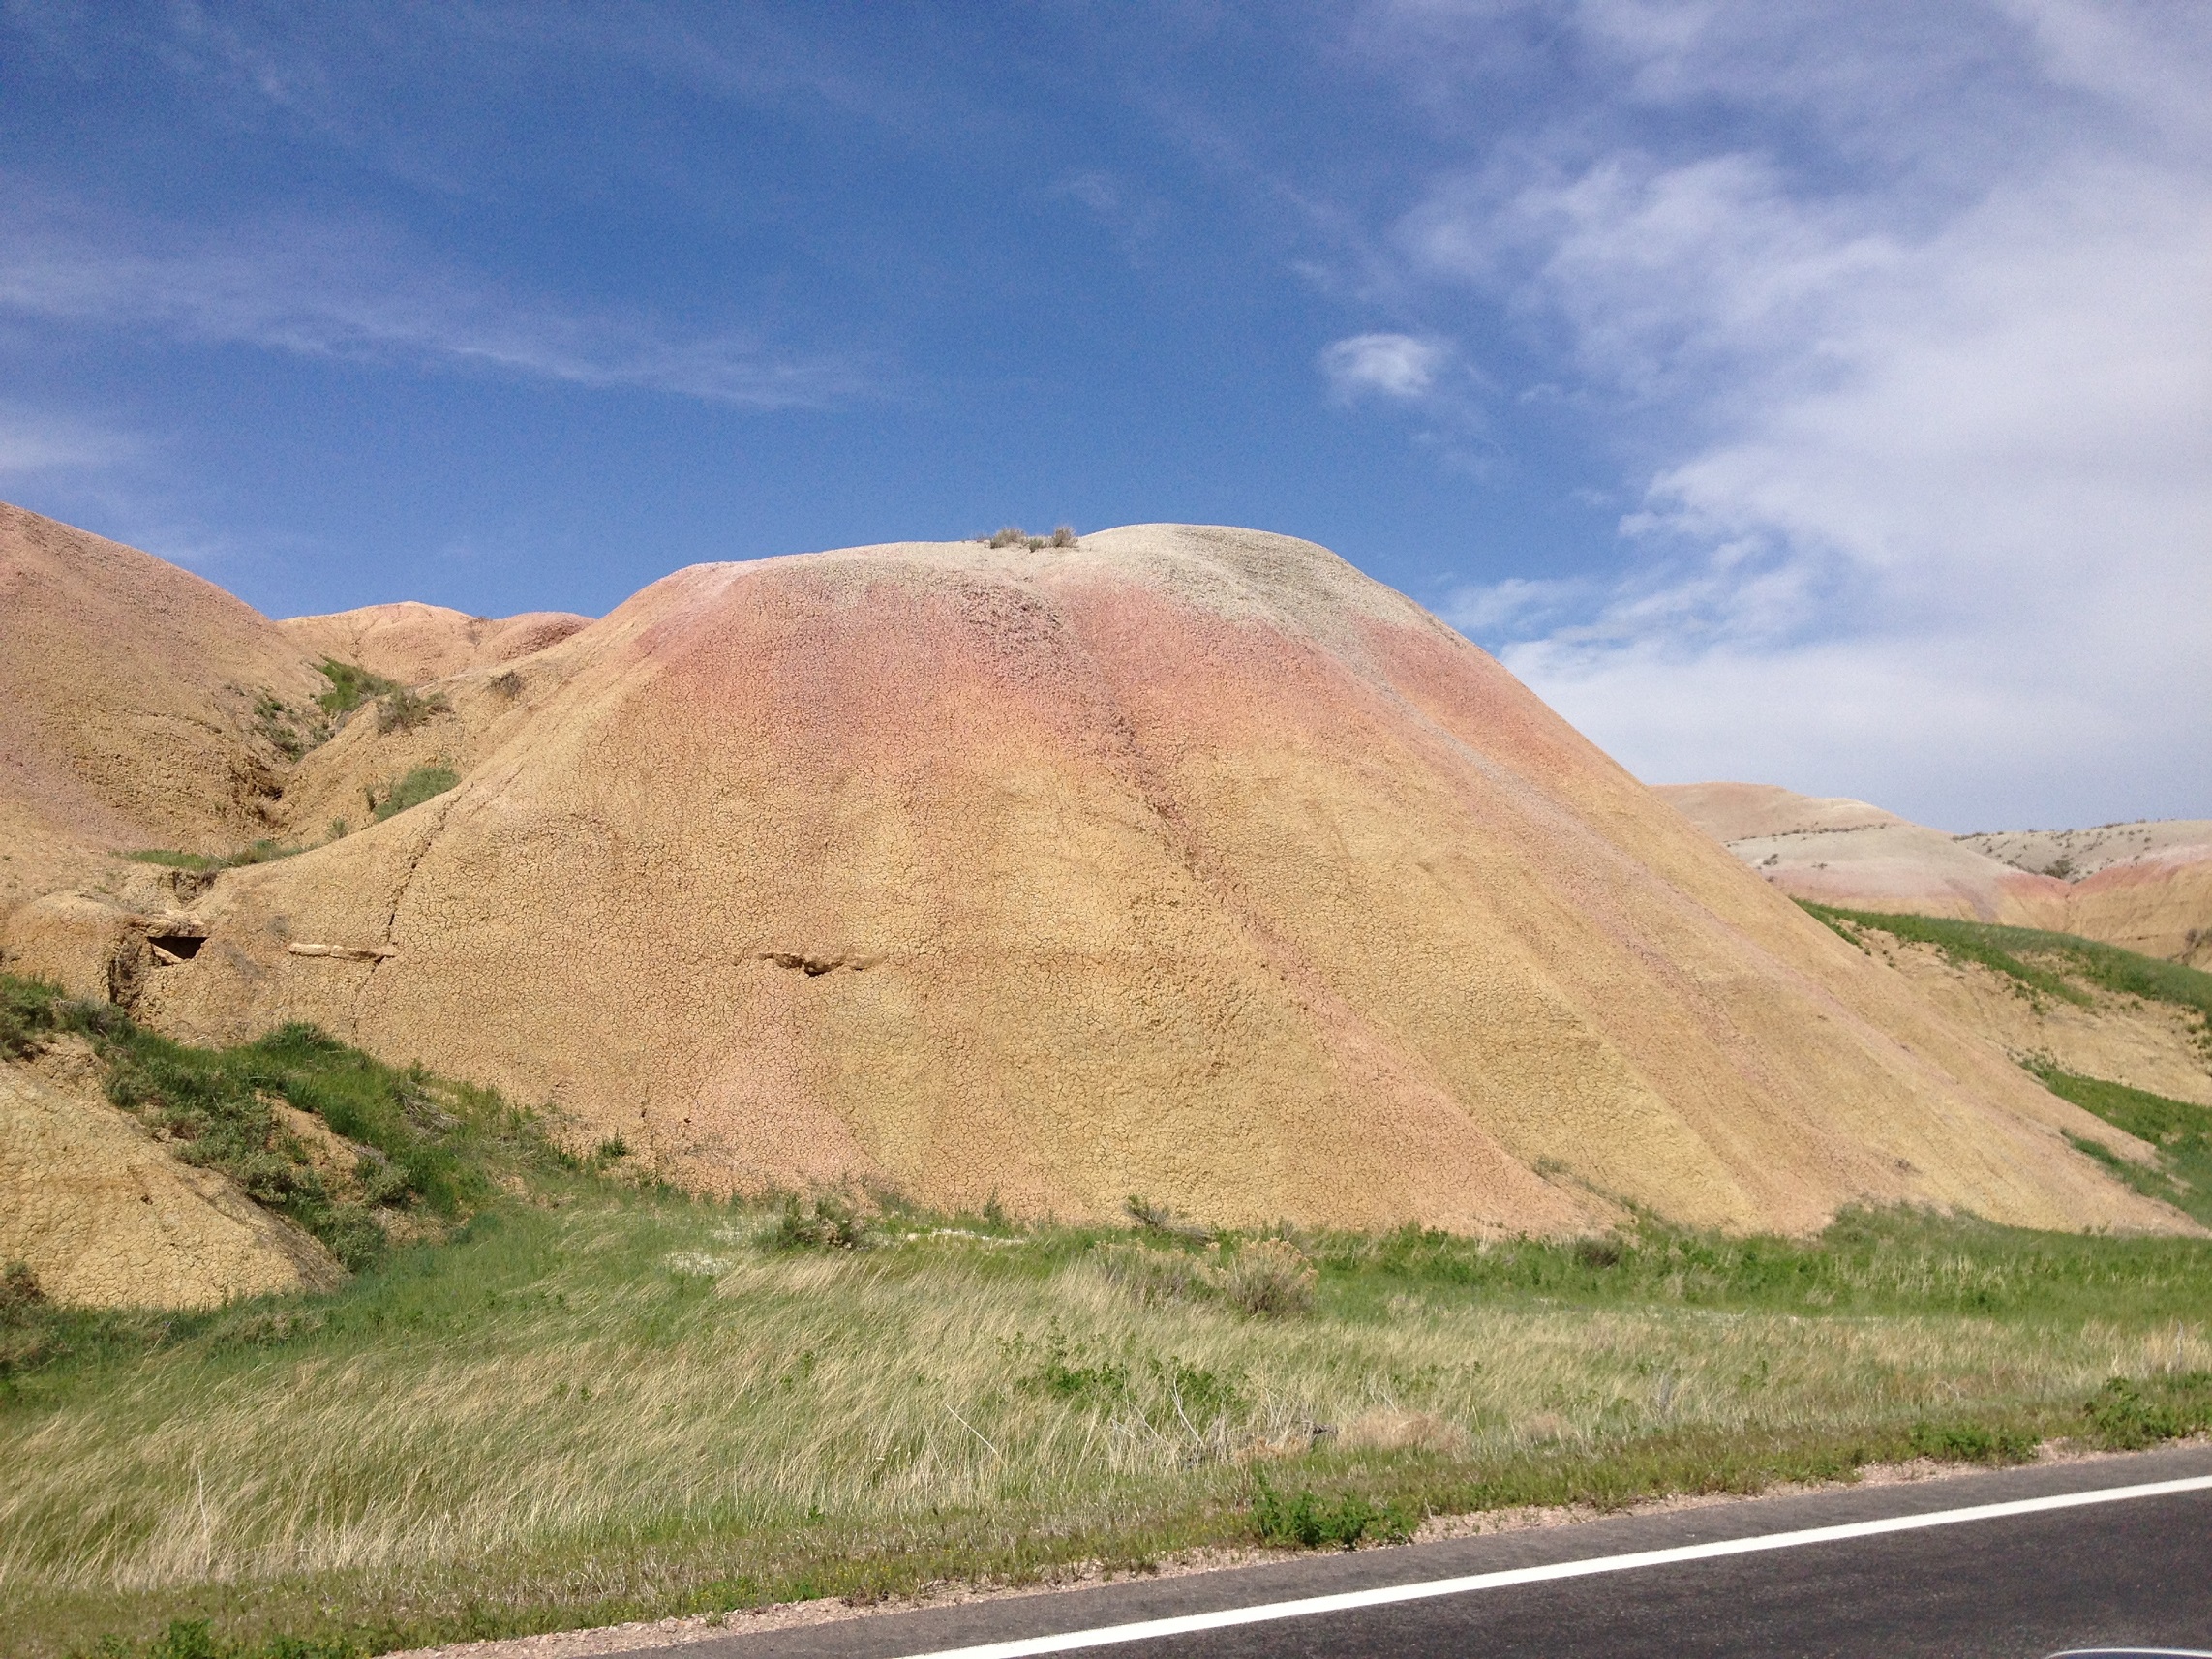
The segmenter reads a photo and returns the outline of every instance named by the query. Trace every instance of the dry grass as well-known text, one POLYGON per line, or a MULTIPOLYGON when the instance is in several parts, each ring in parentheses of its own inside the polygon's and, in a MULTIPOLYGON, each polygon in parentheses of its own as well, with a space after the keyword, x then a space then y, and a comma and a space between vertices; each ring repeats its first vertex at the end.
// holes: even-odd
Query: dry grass
MULTIPOLYGON (((946 1571, 1021 1575, 1070 1558, 1248 1536, 1253 1472, 1439 1508, 1527 1498, 1500 1471, 1572 1468, 1627 1492, 1744 1478, 1724 1448, 1812 1448, 1834 1467, 1904 1449, 1928 1422, 2073 1423, 2105 1379, 2212 1370, 2197 1291, 2178 1296, 2194 1318, 2115 1302, 2108 1317, 1978 1316, 1947 1311, 1819 1314, 1639 1294, 1609 1303, 1473 1289, 1392 1268, 1337 1268, 1311 1314, 1257 1318, 1225 1294, 1161 1293, 1180 1263, 1211 1277, 1263 1257, 1313 1294, 1313 1266, 1287 1246, 1248 1243, 1224 1262, 1071 1232, 1010 1241, 964 1228, 894 1233, 878 1249, 816 1253, 776 1248, 778 1217, 671 1201, 589 1199, 484 1218, 458 1245, 403 1257, 337 1298, 223 1314, 152 1354, 31 1378, 0 1416, 0 1601, 32 1653, 183 1612, 240 1610, 245 1630, 331 1617, 401 1642, 907 1584, 946 1571)), ((1971 1263, 1934 1249, 1922 1266, 1877 1275, 1891 1300, 1972 1280, 1971 1263)))

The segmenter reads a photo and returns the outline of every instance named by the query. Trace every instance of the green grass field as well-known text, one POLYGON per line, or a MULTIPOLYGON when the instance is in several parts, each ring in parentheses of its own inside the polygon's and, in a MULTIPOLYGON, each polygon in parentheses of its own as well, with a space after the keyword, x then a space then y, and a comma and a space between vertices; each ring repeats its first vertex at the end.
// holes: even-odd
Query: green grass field
MULTIPOLYGON (((1165 1228, 1040 1226, 888 1210, 862 1236, 812 1210, 707 1203, 625 1181, 619 1148, 578 1159, 495 1102, 300 1037, 210 1056, 110 1033, 121 1097, 151 1112, 141 1049, 200 1079, 316 1100, 414 1161, 419 1185, 379 1199, 422 1216, 426 1242, 370 1252, 345 1289, 184 1315, 70 1313, 0 1285, 0 1609, 11 1653, 250 1654, 293 1659, 820 1596, 883 1597, 945 1578, 1030 1581, 1076 1561, 1136 1566, 1191 1546, 1389 1538, 1426 1515, 1841 1477, 1871 1460, 2015 1460, 2047 1437, 2135 1446, 2212 1425, 2212 1241, 2037 1235, 1923 1215, 1852 1215, 1816 1240, 1726 1239, 1650 1226, 1607 1240, 1485 1243, 1423 1233, 1204 1241, 1165 1228), (1252 1269, 1305 1257, 1311 1295, 1254 1296, 1252 1269)), ((74 1017, 17 995, 12 1041, 74 1017)))

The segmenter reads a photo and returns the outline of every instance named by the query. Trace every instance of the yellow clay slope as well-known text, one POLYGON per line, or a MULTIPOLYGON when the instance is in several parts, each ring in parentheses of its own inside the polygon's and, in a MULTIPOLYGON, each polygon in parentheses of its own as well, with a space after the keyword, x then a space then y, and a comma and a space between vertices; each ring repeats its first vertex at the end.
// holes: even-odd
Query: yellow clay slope
POLYGON ((1849 1202, 1922 1201, 2045 1227, 2186 1225, 2111 1182, 2060 1132, 2125 1141, 1926 1009, 1901 980, 1815 924, 1579 737, 1483 652, 1318 546, 1256 532, 1156 525, 1100 533, 1063 551, 906 544, 682 571, 526 663, 515 686, 486 666, 448 682, 453 713, 388 737, 358 721, 303 765, 293 789, 314 810, 440 750, 466 777, 454 792, 290 860, 229 872, 189 909, 207 945, 146 975, 137 1011, 180 1036, 229 1041, 288 1018, 568 1111, 580 1139, 621 1135, 647 1167, 694 1189, 882 1183, 925 1201, 1101 1217, 1134 1191, 1213 1220, 1555 1231, 1601 1225, 1626 1199, 1688 1223, 1809 1229, 1849 1202))

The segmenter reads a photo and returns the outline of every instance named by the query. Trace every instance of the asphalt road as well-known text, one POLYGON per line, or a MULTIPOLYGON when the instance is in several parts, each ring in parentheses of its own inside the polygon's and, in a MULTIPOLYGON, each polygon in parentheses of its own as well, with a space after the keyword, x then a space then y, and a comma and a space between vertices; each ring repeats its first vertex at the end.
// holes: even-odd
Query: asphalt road
MULTIPOLYGON (((2030 1659, 2066 1647, 2126 1645, 2212 1649, 2212 1490, 2201 1490, 1518 1584, 1076 1649, 1120 1659, 1332 1659, 1604 1655, 1609 1659, 1781 1659, 1785 1656, 1963 1656, 2030 1659)), ((1862 1488, 1407 1548, 1323 1555, 1257 1567, 732 1637, 664 1650, 686 1659, 893 1659, 1290 1601, 1695 1546, 2212 1475, 2212 1447, 2186 1448, 1885 1488, 1862 1488)))

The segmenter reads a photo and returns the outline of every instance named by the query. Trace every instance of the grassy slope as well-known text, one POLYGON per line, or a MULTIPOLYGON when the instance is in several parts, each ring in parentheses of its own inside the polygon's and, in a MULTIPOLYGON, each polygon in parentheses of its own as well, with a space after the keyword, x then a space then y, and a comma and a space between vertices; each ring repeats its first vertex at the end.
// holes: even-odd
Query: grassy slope
MULTIPOLYGON (((1800 900, 1801 905, 1855 944, 1860 930, 1871 928, 1909 942, 1932 944, 1954 961, 1978 964, 2011 979, 2028 996, 2051 995, 2083 1005, 2092 1001, 2089 988, 2167 1003, 2197 1016, 2199 1042, 2212 1057, 2212 974, 2069 934, 1956 920, 1852 911, 1800 900)), ((2212 1226, 2212 1110, 2114 1082, 2066 1071, 2045 1059, 2029 1058, 2026 1067, 2054 1093, 2161 1149, 2161 1167, 2146 1171, 2083 1139, 2074 1143, 2123 1181, 2212 1226)))
MULTIPOLYGON (((384 1253, 342 1291, 178 1317, 7 1312, 15 1335, 42 1329, 0 1394, 0 1611, 15 1651, 46 1655, 196 1617, 264 1653, 280 1633, 327 1636, 333 1652, 828 1594, 881 1595, 947 1576, 1033 1576, 1076 1559, 1136 1563, 1192 1544, 1254 1540, 1264 1521, 1394 1509, 1400 1515, 1758 1485, 1911 1454, 2001 1459, 2053 1433, 2133 1444, 2212 1421, 2211 1242, 2047 1236, 1910 1216, 1850 1217, 1818 1241, 1729 1240, 1651 1230, 1622 1240, 1489 1245, 1419 1233, 1304 1240, 1320 1272, 1316 1306, 1303 1317, 1254 1319, 1219 1298, 1172 1294, 1206 1247, 1160 1235, 899 1218, 870 1250, 783 1250, 775 1212, 691 1201, 529 1149, 528 1137, 451 1131, 441 1144, 466 1170, 446 1241, 384 1253)), ((331 1048, 329 1068, 374 1078, 373 1062, 331 1048)))
POLYGON ((1899 939, 1935 945, 1954 959, 1975 962, 2003 974, 2030 989, 2078 1002, 2087 1000, 2082 985, 2167 1003, 2194 1011, 2212 1026, 2212 973, 2143 955, 2122 948, 2065 933, 1950 919, 1848 910, 1801 900, 1803 907, 1850 939, 1853 927, 1872 927, 1899 939))

